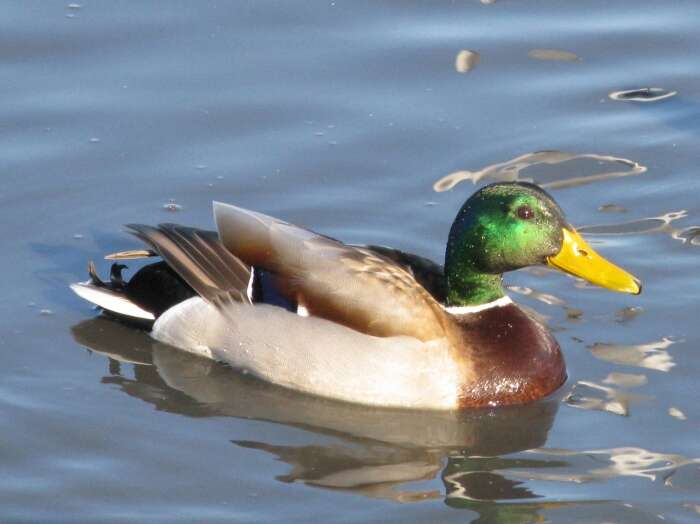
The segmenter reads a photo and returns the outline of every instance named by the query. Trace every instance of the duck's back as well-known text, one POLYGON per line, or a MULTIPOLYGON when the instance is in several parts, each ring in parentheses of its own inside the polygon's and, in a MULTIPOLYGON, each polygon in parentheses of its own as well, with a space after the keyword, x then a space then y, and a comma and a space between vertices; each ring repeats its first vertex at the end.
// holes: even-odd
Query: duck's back
POLYGON ((228 251, 248 265, 262 268, 277 275, 279 289, 291 301, 300 304, 311 314, 352 328, 366 334, 385 337, 402 335, 411 336, 427 341, 444 337, 444 312, 436 301, 404 266, 370 249, 349 245, 263 214, 220 203, 214 203, 214 214, 220 239, 228 251))

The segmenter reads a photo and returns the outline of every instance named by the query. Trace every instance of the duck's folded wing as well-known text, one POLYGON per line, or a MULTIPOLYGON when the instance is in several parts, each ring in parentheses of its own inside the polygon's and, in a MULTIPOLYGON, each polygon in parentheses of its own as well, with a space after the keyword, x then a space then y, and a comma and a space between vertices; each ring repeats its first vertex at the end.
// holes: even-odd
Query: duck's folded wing
POLYGON ((440 303, 445 303, 447 294, 444 270, 442 266, 427 258, 414 254, 405 252, 391 247, 375 245, 368 245, 366 246, 359 246, 367 249, 391 260, 410 271, 417 282, 422 286, 440 303))
POLYGON ((238 259, 219 242, 216 233, 172 224, 161 224, 157 227, 138 224, 130 224, 126 226, 130 232, 151 246, 163 259, 171 267, 206 301, 222 309, 231 301, 249 303, 250 299, 247 292, 251 275, 250 268, 238 259))
POLYGON ((331 320, 365 333, 377 336, 390 336, 405 335, 427 340, 444 337, 447 318, 441 307, 403 266, 368 248, 349 246, 335 240, 262 214, 225 204, 214 202, 214 215, 220 240, 231 253, 248 265, 264 268, 276 275, 281 292, 307 310, 309 314, 331 320))

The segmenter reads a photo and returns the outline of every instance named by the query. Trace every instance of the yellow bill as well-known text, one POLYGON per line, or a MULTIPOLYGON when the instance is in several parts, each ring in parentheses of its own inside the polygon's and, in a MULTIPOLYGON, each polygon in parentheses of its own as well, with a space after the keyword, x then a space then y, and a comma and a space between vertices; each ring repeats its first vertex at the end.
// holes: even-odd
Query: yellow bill
POLYGON ((616 291, 634 294, 641 294, 641 282, 635 277, 597 254, 574 229, 563 228, 563 244, 559 254, 547 258, 548 265, 586 280, 601 287, 616 291))

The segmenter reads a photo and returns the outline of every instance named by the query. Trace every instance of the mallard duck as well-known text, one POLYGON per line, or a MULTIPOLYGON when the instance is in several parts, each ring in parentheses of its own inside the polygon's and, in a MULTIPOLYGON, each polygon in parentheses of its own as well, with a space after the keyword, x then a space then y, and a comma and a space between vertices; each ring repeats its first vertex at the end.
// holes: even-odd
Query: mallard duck
POLYGON ((471 196, 460 209, 449 232, 444 267, 421 257, 385 247, 350 245, 257 212, 214 201, 215 232, 172 224, 125 226, 149 248, 108 255, 113 261, 158 256, 163 260, 142 267, 128 282, 122 278, 123 264, 114 263, 110 283, 100 280, 90 262, 90 281, 71 285, 73 291, 111 314, 146 326, 156 340, 222 362, 265 381, 315 395, 369 405, 423 409, 450 409, 519 404, 546 397, 562 385, 567 376, 559 345, 544 325, 506 296, 502 286, 502 273, 542 263, 611 290, 635 294, 641 293, 641 281, 598 255, 565 219, 562 210, 547 192, 532 183, 512 182, 487 185, 471 196))

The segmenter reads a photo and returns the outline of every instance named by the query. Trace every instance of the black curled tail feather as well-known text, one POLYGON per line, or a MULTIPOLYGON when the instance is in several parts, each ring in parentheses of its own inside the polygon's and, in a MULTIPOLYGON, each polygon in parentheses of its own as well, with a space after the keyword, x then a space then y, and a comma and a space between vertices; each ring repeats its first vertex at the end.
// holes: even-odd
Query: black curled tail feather
POLYGON ((184 301, 198 295, 225 313, 230 302, 250 303, 253 288, 250 268, 227 250, 219 241, 217 233, 171 224, 162 224, 157 227, 142 225, 127 226, 131 232, 152 247, 156 253, 149 252, 148 256, 159 255, 164 260, 144 266, 127 281, 122 277, 122 270, 127 267, 118 262, 112 265, 108 282, 101 280, 92 261, 88 265, 89 281, 70 285, 74 292, 119 319, 145 327, 151 327, 153 323, 163 312, 184 301))
POLYGON ((190 286, 162 261, 142 267, 127 283, 121 276, 122 264, 112 265, 110 281, 102 281, 98 275, 94 263, 90 262, 88 266, 89 281, 71 284, 71 289, 78 295, 97 306, 107 314, 120 320, 146 328, 150 328, 154 322, 163 312, 181 302, 196 295, 190 286))
POLYGON ((125 294, 134 302, 153 313, 156 318, 168 309, 184 301, 198 295, 178 274, 163 261, 143 266, 125 285, 123 289, 125 294))
POLYGON ((172 224, 161 224, 157 227, 137 224, 128 224, 129 231, 149 245, 161 256, 166 264, 192 289, 205 300, 220 309, 224 309, 227 303, 234 302, 251 303, 247 292, 251 276, 250 268, 227 250, 219 240, 216 233, 172 224))

